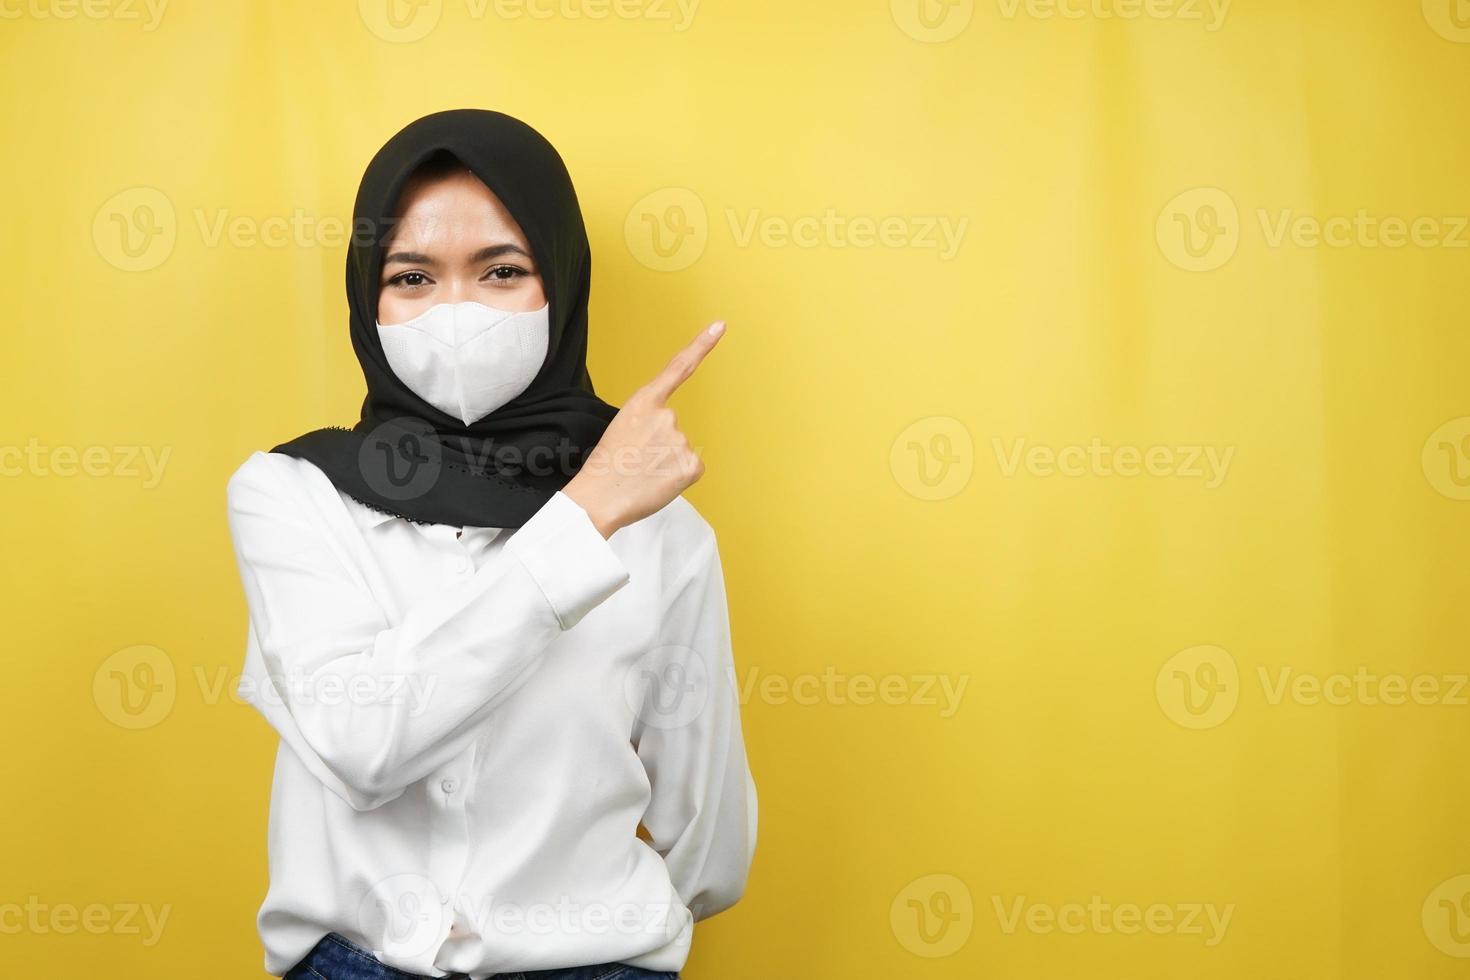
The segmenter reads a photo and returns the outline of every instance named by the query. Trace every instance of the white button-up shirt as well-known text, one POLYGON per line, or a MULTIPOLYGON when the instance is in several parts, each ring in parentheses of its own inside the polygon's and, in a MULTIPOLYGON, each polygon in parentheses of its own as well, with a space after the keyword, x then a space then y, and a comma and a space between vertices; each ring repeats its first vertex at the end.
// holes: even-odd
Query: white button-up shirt
POLYGON ((281 736, 270 800, 269 887, 258 917, 267 971, 280 976, 333 930, 401 970, 437 976, 554 968, 618 961, 652 970, 678 971, 686 961, 694 922, 727 908, 742 894, 756 843, 757 799, 743 744, 721 564, 713 530, 684 497, 604 539, 577 502, 559 492, 518 530, 418 524, 378 512, 339 492, 316 465, 284 454, 255 452, 228 483, 229 524, 250 616, 241 692, 281 736))

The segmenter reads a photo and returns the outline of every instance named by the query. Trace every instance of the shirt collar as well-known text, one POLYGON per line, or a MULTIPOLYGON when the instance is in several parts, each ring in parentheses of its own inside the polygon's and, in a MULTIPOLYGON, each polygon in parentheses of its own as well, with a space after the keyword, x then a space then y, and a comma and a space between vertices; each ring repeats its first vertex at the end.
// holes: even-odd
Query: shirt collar
POLYGON ((394 515, 376 509, 344 495, 350 504, 352 513, 359 526, 364 529, 371 529, 389 521, 397 519, 394 515))
MULTIPOLYGON (((353 506, 352 513, 361 528, 365 530, 374 529, 387 522, 401 519, 393 515, 381 511, 348 497, 353 506)), ((481 528, 472 526, 464 528, 465 538, 483 536, 492 541, 504 529, 494 528, 481 528)), ((429 526, 409 522, 418 532, 432 534, 429 526)))

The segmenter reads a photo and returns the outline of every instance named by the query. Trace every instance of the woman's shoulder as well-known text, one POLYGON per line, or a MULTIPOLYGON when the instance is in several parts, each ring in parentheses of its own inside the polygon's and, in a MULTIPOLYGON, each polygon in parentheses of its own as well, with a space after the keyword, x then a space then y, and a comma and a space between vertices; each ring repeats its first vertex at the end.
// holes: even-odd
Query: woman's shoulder
POLYGON ((654 514, 630 527, 647 525, 646 532, 654 537, 668 567, 682 566, 699 554, 714 552, 717 547, 716 535, 713 527, 689 499, 680 494, 654 514))
POLYGON ((227 482, 227 496, 231 509, 250 499, 262 496, 282 500, 289 498, 300 492, 316 489, 327 478, 318 467, 308 460, 283 453, 257 450, 251 453, 233 472, 227 482))
POLYGON ((666 524, 665 533, 692 539, 714 538, 714 531, 712 526, 689 499, 681 494, 659 511, 666 524))
POLYGON ((318 469, 315 465, 304 459, 282 453, 257 450, 252 452, 231 474, 226 486, 233 487, 240 485, 280 484, 292 481, 299 481, 310 476, 308 471, 318 469))
MULTIPOLYGON (((279 452, 254 451, 237 467, 228 480, 227 494, 232 510, 262 496, 283 502, 303 495, 327 494, 339 498, 347 496, 337 492, 325 474, 309 460, 279 452)), ((717 543, 714 528, 687 497, 680 495, 652 515, 622 529, 617 533, 652 543, 667 556, 676 561, 681 556, 687 559, 696 553, 710 549, 717 543)))

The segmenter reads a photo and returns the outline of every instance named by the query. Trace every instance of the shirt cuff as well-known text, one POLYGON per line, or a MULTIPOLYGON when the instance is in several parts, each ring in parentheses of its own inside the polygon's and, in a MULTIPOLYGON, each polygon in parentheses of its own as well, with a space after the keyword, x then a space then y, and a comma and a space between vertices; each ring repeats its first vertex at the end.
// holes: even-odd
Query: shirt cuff
POLYGON ((630 573, 609 543, 597 529, 584 509, 560 490, 529 521, 513 533, 506 545, 536 581, 552 608, 562 629, 571 629, 589 612, 630 580, 630 573))

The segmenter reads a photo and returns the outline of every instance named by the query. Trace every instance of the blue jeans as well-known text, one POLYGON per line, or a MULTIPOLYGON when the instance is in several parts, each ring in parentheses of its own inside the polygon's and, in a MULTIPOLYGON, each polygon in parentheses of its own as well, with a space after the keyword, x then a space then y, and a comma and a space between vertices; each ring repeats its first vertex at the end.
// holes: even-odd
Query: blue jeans
MULTIPOLYGON (((425 975, 413 974, 385 965, 369 952, 334 933, 328 933, 302 960, 288 971, 281 980, 425 980, 425 975)), ((657 972, 617 963, 607 963, 593 966, 493 974, 494 980, 678 980, 677 973, 657 972)), ((455 973, 439 980, 462 980, 468 975, 455 973)))

